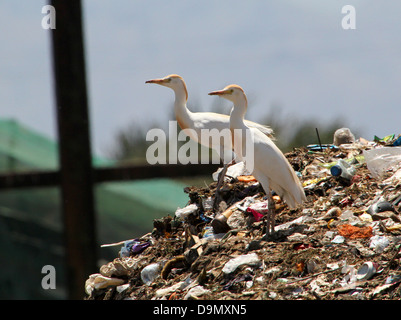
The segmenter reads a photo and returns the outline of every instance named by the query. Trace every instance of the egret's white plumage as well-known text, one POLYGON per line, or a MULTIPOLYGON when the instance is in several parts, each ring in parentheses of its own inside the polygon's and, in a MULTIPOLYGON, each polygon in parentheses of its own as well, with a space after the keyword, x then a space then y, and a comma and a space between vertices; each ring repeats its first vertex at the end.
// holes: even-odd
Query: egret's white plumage
MULTIPOLYGON (((233 150, 231 145, 221 145, 220 140, 215 140, 207 139, 204 141, 200 139, 202 129, 207 129, 209 130, 216 129, 220 132, 225 129, 229 128, 230 117, 227 115, 210 112, 192 112, 187 108, 188 92, 185 82, 181 76, 175 74, 171 74, 163 78, 155 79, 146 81, 146 83, 155 83, 172 89, 175 93, 175 97, 174 110, 177 121, 181 129, 190 129, 194 130, 195 134, 189 130, 187 134, 194 140, 204 145, 217 151, 222 159, 223 159, 222 151, 229 153, 233 150), (216 142, 214 145, 211 143, 216 142)), ((273 132, 271 128, 251 121, 245 120, 245 123, 250 127, 258 129, 261 134, 272 136, 273 132)))
MULTIPOLYGON (((234 105, 230 115, 230 127, 234 142, 234 152, 238 155, 241 160, 245 160, 245 167, 250 168, 253 176, 260 182, 269 199, 269 203, 272 203, 271 194, 270 189, 274 190, 288 205, 290 208, 294 208, 307 199, 302 186, 293 169, 284 155, 268 136, 264 135, 260 131, 248 126, 244 120, 244 118, 247 108, 247 98, 242 88, 237 85, 229 85, 222 90, 210 92, 209 95, 217 95, 231 101, 234 105), (253 157, 244 157, 247 143, 253 143, 253 157), (253 159, 252 167, 246 160, 253 159), (252 139, 246 139, 246 137, 252 137, 252 139)), ((267 222, 272 224, 268 228, 266 235, 274 230, 273 219, 267 222)), ((269 206, 272 211, 274 206, 269 206)))

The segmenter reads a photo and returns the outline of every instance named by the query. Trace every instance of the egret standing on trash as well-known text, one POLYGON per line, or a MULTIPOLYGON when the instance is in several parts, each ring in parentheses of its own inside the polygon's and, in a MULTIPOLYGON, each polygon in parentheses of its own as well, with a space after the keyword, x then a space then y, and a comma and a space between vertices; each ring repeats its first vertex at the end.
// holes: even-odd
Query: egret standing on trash
POLYGON ((230 116, 230 128, 233 141, 234 151, 245 163, 245 167, 252 167, 251 173, 261 184, 268 197, 268 205, 266 239, 274 233, 274 215, 275 205, 272 198, 271 189, 275 191, 288 205, 292 209, 307 199, 302 186, 298 178, 293 169, 284 155, 272 141, 269 137, 250 127, 244 121, 244 117, 247 110, 247 98, 242 88, 237 85, 230 85, 221 90, 210 92, 209 95, 217 95, 234 103, 230 116), (253 158, 248 155, 244 156, 247 143, 253 143, 253 158), (253 160, 253 163, 247 163, 247 159, 253 160))
MULTIPOLYGON (((187 108, 188 92, 184 79, 180 76, 175 74, 171 74, 163 78, 154 79, 146 81, 145 83, 152 83, 164 86, 172 89, 175 94, 174 110, 177 122, 182 130, 191 129, 197 134, 193 134, 189 131, 190 138, 207 147, 216 150, 219 154, 220 158, 224 160, 222 151, 232 153, 232 147, 221 145, 220 141, 214 146, 208 138, 207 141, 201 141, 201 130, 204 129, 211 130, 216 129, 220 132, 225 129, 229 128, 230 117, 228 115, 211 112, 192 112, 187 108)), ((267 126, 262 125, 251 121, 245 120, 245 122, 248 126, 256 128, 266 135, 272 136, 273 130, 267 126)))
MULTIPOLYGON (((191 129, 186 131, 191 139, 207 147, 215 150, 223 161, 224 167, 221 173, 220 173, 216 190, 216 196, 222 183, 229 164, 234 158, 231 144, 221 144, 220 139, 209 141, 212 139, 201 139, 201 131, 202 129, 222 131, 229 128, 230 118, 228 115, 211 112, 192 112, 187 108, 188 92, 184 79, 180 76, 176 74, 172 74, 162 78, 154 79, 146 81, 145 83, 152 83, 164 86, 172 89, 175 94, 174 110, 177 122, 182 130, 191 129)), ((272 137, 273 133, 273 130, 267 126, 262 125, 248 120, 244 120, 247 126, 257 129, 262 134, 272 137)))

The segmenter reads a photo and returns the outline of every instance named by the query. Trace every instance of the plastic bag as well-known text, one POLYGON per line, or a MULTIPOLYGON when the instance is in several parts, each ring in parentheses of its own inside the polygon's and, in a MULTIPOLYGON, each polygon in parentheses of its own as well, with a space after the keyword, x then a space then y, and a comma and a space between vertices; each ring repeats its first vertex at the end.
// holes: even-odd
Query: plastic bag
POLYGON ((382 148, 378 148, 370 150, 364 150, 363 152, 367 166, 371 173, 374 178, 380 178, 387 170, 392 169, 398 169, 401 164, 401 147, 384 147, 382 148))
POLYGON ((183 208, 177 208, 176 213, 175 211, 175 216, 180 219, 184 219, 188 217, 191 214, 195 213, 198 209, 197 205, 195 204, 191 204, 183 208))
POLYGON ((251 254, 247 254, 239 256, 228 261, 224 266, 222 271, 226 274, 228 274, 234 272, 239 266, 244 265, 258 265, 261 263, 260 259, 256 253, 249 253, 251 254))

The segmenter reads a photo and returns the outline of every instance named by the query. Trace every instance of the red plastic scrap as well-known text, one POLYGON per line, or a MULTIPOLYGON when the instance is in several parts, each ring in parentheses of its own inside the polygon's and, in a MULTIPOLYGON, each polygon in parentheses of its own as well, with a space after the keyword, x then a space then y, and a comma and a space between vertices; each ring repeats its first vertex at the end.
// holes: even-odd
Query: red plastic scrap
POLYGON ((351 204, 352 202, 353 201, 349 198, 351 197, 347 197, 343 199, 339 202, 340 205, 345 207, 346 206, 351 204))
POLYGON ((252 213, 252 216, 253 214, 255 220, 258 221, 260 221, 263 217, 264 215, 259 212, 256 210, 252 209, 248 207, 246 211, 250 213, 252 213))
POLYGON ((351 239, 362 238, 368 238, 372 237, 372 227, 369 226, 365 227, 361 227, 353 226, 349 224, 342 224, 344 225, 339 225, 337 228, 339 232, 339 234, 343 236, 351 239))
POLYGON ((354 175, 351 179, 351 183, 356 183, 362 181, 362 176, 360 175, 354 175))
POLYGON ((297 243, 299 244, 295 244, 293 247, 294 250, 303 250, 311 247, 313 247, 309 244, 297 243))

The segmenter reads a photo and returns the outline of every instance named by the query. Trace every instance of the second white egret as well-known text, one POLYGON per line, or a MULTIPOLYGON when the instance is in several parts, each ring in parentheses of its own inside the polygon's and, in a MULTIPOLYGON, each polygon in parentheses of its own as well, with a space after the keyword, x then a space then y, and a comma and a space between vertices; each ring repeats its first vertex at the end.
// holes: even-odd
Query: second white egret
POLYGON ((269 208, 267 216, 267 223, 266 238, 273 234, 274 230, 274 214, 275 206, 272 198, 271 189, 275 191, 288 205, 292 209, 306 200, 306 197, 301 183, 294 170, 282 152, 273 142, 269 137, 257 130, 248 126, 244 121, 244 117, 248 107, 247 98, 243 89, 237 85, 230 85, 221 90, 210 92, 209 95, 216 95, 224 98, 234 103, 230 116, 230 128, 233 141, 234 151, 251 171, 253 176, 259 181, 268 197, 269 208), (247 146, 248 142, 253 144, 253 155, 246 154, 247 146), (253 161, 253 163, 248 162, 253 161))

